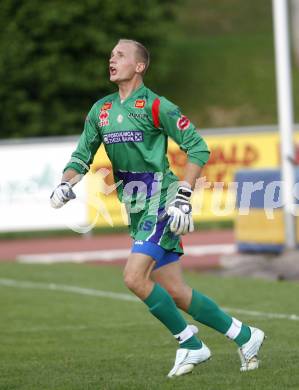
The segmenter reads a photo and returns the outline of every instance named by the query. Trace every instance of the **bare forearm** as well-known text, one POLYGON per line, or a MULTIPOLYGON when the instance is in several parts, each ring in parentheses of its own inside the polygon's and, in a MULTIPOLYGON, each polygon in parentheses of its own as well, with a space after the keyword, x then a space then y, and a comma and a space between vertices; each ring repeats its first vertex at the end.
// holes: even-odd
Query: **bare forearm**
POLYGON ((63 174, 61 181, 64 182, 68 182, 73 186, 79 182, 82 179, 83 175, 78 173, 78 172, 73 169, 67 169, 63 174))
POLYGON ((191 189, 194 189, 196 181, 200 176, 202 171, 202 167, 201 167, 196 164, 189 162, 186 164, 185 171, 185 176, 183 181, 184 181, 189 188, 190 185, 191 189))

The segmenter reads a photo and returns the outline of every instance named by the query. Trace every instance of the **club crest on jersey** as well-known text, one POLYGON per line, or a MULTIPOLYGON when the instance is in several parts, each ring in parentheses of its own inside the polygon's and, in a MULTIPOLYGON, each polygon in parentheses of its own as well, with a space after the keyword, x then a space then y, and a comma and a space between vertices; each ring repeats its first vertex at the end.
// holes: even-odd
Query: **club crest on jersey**
POLYGON ((185 115, 181 115, 179 119, 177 121, 177 128, 182 131, 186 130, 189 126, 190 125, 190 121, 185 115))
POLYGON ((105 102, 101 108, 101 111, 110 110, 112 107, 112 102, 105 102))
POLYGON ((135 108, 139 108, 141 109, 145 107, 145 100, 141 99, 137 99, 135 102, 134 108, 135 106, 135 108))
POLYGON ((109 125, 109 119, 108 121, 109 115, 109 111, 108 113, 105 109, 104 111, 101 111, 99 115, 100 122, 98 123, 100 127, 106 126, 109 125))
POLYGON ((119 114, 117 117, 117 121, 118 123, 122 123, 123 119, 123 115, 119 114))

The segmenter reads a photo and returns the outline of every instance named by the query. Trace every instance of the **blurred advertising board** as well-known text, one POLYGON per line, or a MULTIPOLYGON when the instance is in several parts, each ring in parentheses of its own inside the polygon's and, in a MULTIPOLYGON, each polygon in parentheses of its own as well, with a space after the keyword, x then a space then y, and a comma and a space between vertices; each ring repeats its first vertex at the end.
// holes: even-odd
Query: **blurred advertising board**
POLYGON ((86 192, 84 182, 76 187, 77 199, 59 210, 55 210, 50 207, 49 197, 54 188, 60 181, 63 168, 75 147, 76 141, 69 141, 47 142, 40 139, 35 141, 0 143, 0 225, 0 232, 48 229, 62 229, 86 223, 87 216, 86 209, 86 192))
MULTIPOLYGON (((0 232, 48 229, 71 229, 78 232, 87 232, 94 226, 108 227, 125 225, 127 221, 126 212, 118 200, 114 190, 109 196, 104 194, 103 188, 114 184, 111 169, 111 165, 103 147, 99 149, 89 172, 75 188, 77 198, 57 211, 49 206, 49 196, 61 178, 62 170, 76 146, 79 137, 60 137, 55 138, 32 139, 20 141, 0 141, 0 232)), ((239 169, 252 169, 275 168, 279 167, 279 135, 274 127, 265 131, 263 127, 252 131, 239 130, 229 132, 224 129, 206 130, 201 133, 211 149, 211 157, 203 172, 203 177, 199 182, 199 187, 194 191, 193 202, 193 213, 196 221, 209 221, 232 220, 235 215, 236 189, 233 182, 235 174, 239 169)), ((171 167, 179 179, 183 179, 184 171, 187 158, 175 143, 170 140, 168 156, 171 167)), ((299 144, 299 133, 297 132, 294 140, 299 144)))
MULTIPOLYGON (((284 248, 285 240, 284 217, 283 202, 281 181, 282 179, 280 170, 276 168, 269 169, 256 169, 252 170, 248 169, 238 171, 234 179, 240 184, 237 190, 236 202, 237 207, 240 211, 236 217, 234 228, 235 238, 239 252, 281 252, 284 248), (253 192, 250 201, 250 212, 246 212, 248 204, 244 198, 244 185, 250 182, 255 183, 257 190, 253 192), (258 183, 263 183, 261 187, 258 183), (258 188, 263 188, 263 190, 258 190, 258 188)), ((299 191, 294 191, 293 207, 289 206, 295 219, 297 242, 299 244, 299 191)), ((299 184, 299 166, 294 169, 295 182, 299 184)))

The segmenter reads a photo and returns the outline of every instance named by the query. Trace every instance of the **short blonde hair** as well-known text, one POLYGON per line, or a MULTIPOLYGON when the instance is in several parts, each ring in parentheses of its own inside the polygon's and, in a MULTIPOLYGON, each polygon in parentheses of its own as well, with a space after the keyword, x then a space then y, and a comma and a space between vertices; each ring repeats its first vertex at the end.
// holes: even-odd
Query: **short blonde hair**
POLYGON ((128 39, 121 39, 117 42, 119 43, 121 42, 134 44, 136 48, 136 52, 138 59, 141 62, 145 64, 145 68, 143 72, 142 71, 142 75, 144 75, 148 68, 150 63, 150 54, 148 50, 144 45, 137 41, 128 39))

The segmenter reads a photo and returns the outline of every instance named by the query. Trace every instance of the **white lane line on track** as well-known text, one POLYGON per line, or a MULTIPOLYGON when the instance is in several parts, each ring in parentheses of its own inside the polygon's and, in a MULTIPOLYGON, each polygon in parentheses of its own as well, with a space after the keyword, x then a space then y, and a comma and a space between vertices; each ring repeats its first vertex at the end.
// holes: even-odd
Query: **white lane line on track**
POLYGON ((124 293, 118 293, 87 288, 80 287, 76 286, 66 285, 62 285, 54 283, 45 283, 25 281, 21 281, 9 279, 0 279, 0 286, 13 287, 17 288, 30 289, 39 289, 46 290, 59 291, 73 293, 83 295, 87 295, 97 297, 112 298, 112 299, 128 301, 139 301, 138 297, 124 293))
POLYGON ((240 309, 231 308, 223 307, 223 310, 230 312, 234 312, 234 313, 252 316, 257 317, 262 317, 268 319, 283 319, 299 321, 299 315, 293 314, 273 313, 269 313, 265 312, 255 311, 240 309))
POLYGON ((128 249, 113 249, 111 250, 85 251, 69 252, 46 253, 36 254, 25 254, 17 256, 17 261, 21 263, 26 263, 49 264, 54 263, 65 262, 82 263, 88 261, 102 261, 107 262, 124 259, 128 257, 130 250, 128 249))
POLYGON ((53 331, 57 332, 62 331, 60 332, 67 331, 83 331, 87 329, 91 329, 91 327, 84 325, 66 325, 64 326, 52 326, 54 327, 46 326, 30 327, 26 327, 19 329, 9 329, 11 328, 0 329, 1 334, 6 333, 26 333, 30 332, 34 333, 39 332, 44 332, 53 331))
MULTIPOLYGON (((98 331, 103 329, 107 330, 115 329, 119 330, 119 324, 109 324, 109 326, 103 326, 103 324, 85 325, 81 325, 74 325, 52 326, 42 326, 24 327, 15 329, 7 328, 0 329, 0 334, 9 333, 26 333, 30 332, 34 333, 39 332, 60 332, 77 331, 94 330, 98 331)), ((139 320, 137 325, 136 322, 126 323, 122 323, 120 327, 125 328, 136 327, 136 325, 152 326, 152 324, 148 322, 141 323, 139 320)))
MULTIPOLYGON (((109 250, 86 251, 68 252, 49 253, 31 254, 21 254, 16 258, 19 263, 30 263, 47 264, 63 262, 69 262, 80 263, 88 261, 99 261, 110 262, 116 260, 122 260, 127 258, 130 252, 130 249, 113 249, 109 250)), ((236 252, 236 246, 233 244, 220 244, 216 245, 189 245, 184 247, 185 256, 201 256, 213 254, 231 254, 236 252)))
MULTIPOLYGON (((30 289, 37 289, 55 291, 59 291, 78 294, 83 295, 87 295, 96 297, 109 298, 117 300, 136 302, 140 302, 140 300, 135 296, 124 293, 118 293, 87 288, 77 286, 63 285, 52 283, 45 283, 26 281, 21 281, 10 279, 0 279, 0 286, 7 287, 30 289)), ((269 319, 277 319, 299 321, 299 315, 293 314, 275 313, 271 313, 256 311, 246 310, 234 308, 222 308, 229 312, 242 314, 250 316, 259 317, 269 319)))

